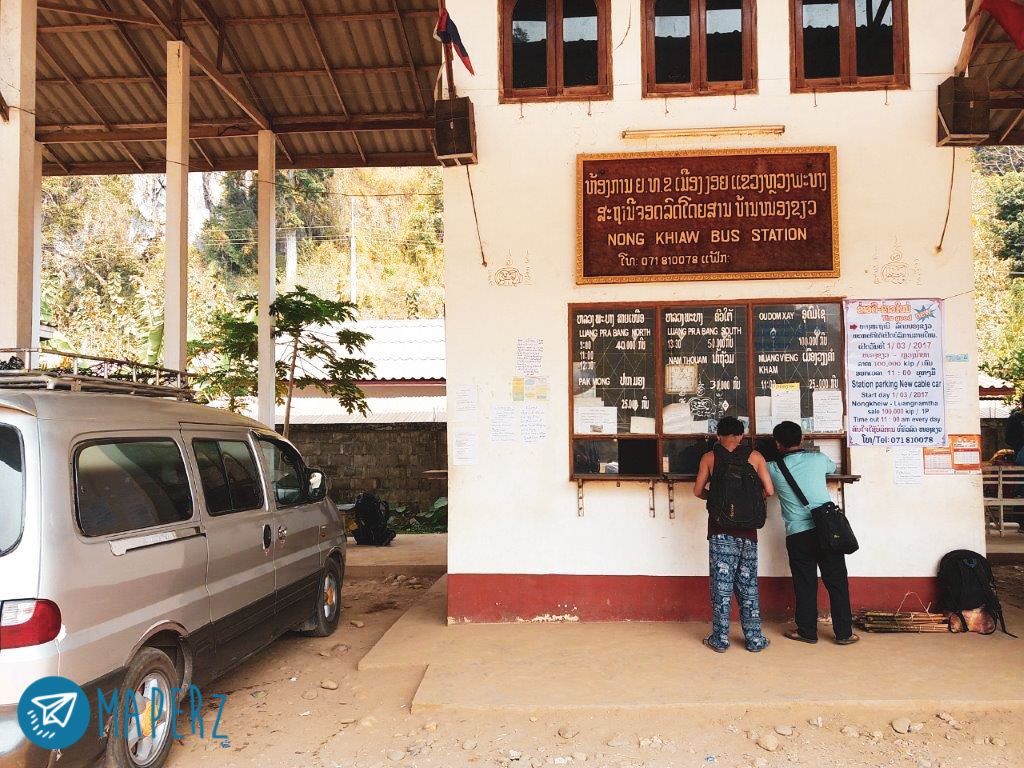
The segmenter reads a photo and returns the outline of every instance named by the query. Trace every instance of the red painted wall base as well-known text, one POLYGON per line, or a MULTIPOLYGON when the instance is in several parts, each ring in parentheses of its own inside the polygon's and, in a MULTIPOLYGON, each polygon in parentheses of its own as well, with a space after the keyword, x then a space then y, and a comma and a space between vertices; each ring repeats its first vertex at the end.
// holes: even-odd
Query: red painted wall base
MULTIPOLYGON (((569 617, 583 621, 669 621, 710 620, 708 577, 504 574, 467 574, 453 573, 448 575, 448 618, 456 621, 503 622, 548 617, 569 617)), ((924 605, 936 606, 938 591, 935 577, 850 577, 851 600, 854 611, 864 608, 895 612, 906 599, 902 611, 920 611, 924 605)), ((788 619, 793 615, 793 590, 789 577, 763 577, 759 580, 762 617, 769 619, 788 619)), ((828 600, 824 587, 819 585, 819 608, 827 614, 828 600)))

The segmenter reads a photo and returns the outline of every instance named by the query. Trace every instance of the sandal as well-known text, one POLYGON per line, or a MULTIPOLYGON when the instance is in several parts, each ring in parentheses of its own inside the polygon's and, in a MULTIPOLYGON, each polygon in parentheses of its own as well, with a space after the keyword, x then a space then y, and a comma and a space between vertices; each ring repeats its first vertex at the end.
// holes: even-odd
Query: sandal
POLYGON ((851 634, 849 637, 841 639, 836 638, 836 644, 841 645, 850 645, 855 643, 859 641, 860 637, 856 634, 851 634))
POLYGON ((816 644, 818 639, 810 639, 800 634, 798 629, 793 629, 784 633, 784 636, 789 639, 810 644, 816 644))
POLYGON ((702 644, 717 653, 725 653, 728 648, 720 648, 711 644, 710 637, 706 637, 702 639, 702 644))

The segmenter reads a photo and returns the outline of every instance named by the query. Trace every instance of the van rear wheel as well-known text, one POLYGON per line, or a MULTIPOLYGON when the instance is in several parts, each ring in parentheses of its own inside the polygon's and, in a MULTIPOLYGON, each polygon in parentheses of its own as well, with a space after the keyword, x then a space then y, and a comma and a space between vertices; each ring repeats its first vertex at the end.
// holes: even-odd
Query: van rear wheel
POLYGON ((306 634, 317 637, 325 637, 333 634, 338 625, 341 611, 341 596, 342 578, 340 569, 335 560, 329 558, 325 565, 320 581, 315 611, 311 619, 312 628, 306 634))
POLYGON ((112 724, 114 728, 108 728, 106 755, 107 764, 116 768, 158 768, 163 765, 172 746, 173 721, 171 714, 174 708, 171 691, 177 684, 178 674, 170 658, 158 649, 148 647, 140 650, 129 666, 112 724), (135 707, 126 701, 129 695, 134 695, 135 707))

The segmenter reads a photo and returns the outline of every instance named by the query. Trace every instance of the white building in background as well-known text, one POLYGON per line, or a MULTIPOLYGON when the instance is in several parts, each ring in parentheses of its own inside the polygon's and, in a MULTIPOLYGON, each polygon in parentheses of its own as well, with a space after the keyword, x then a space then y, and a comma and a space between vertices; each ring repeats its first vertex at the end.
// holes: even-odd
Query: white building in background
MULTIPOLYGON (((842 470, 832 487, 844 500, 862 549, 848 559, 854 606, 895 610, 908 590, 933 600, 936 562, 948 549, 985 547, 980 475, 971 472, 973 437, 979 434, 969 206, 970 150, 936 145, 936 89, 953 74, 966 14, 962 0, 659 2, 652 0, 449 0, 447 7, 476 68, 473 78, 455 61, 457 94, 474 104, 478 164, 445 170, 449 491, 449 620, 495 621, 558 617, 586 620, 669 619, 708 617, 706 512, 692 495, 691 450, 722 414, 737 414, 763 435, 782 417, 799 418, 819 449, 834 454, 842 470), (910 415, 911 395, 896 397, 901 375, 920 382, 927 404, 910 415), (883 346, 914 341, 921 361, 883 346)), ((759 540, 762 611, 784 617, 793 605, 783 531, 775 501, 759 540)))

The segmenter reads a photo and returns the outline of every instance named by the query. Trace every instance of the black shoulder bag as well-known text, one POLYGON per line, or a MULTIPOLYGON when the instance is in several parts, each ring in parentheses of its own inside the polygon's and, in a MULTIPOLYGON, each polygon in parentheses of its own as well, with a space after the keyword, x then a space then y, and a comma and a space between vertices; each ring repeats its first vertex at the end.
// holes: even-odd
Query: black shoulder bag
MULTIPOLYGON (((812 509, 811 513, 818 535, 819 544, 822 550, 848 555, 859 550, 859 545, 843 509, 830 500, 826 503, 812 509)), ((784 455, 776 462, 782 474, 802 504, 807 507, 808 501, 787 467, 784 455)))

